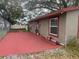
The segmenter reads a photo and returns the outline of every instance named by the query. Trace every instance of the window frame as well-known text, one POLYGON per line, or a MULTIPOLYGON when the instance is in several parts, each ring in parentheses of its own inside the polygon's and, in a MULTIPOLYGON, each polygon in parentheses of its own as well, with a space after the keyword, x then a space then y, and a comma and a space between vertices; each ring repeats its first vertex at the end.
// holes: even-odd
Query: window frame
POLYGON ((49 26, 49 34, 54 36, 57 37, 58 37, 59 31, 59 20, 57 16, 56 18, 54 18, 50 19, 49 26), (57 34, 51 33, 51 27, 57 27, 57 34), (57 20, 57 26, 52 26, 51 24, 51 20, 53 20, 53 19, 57 20))

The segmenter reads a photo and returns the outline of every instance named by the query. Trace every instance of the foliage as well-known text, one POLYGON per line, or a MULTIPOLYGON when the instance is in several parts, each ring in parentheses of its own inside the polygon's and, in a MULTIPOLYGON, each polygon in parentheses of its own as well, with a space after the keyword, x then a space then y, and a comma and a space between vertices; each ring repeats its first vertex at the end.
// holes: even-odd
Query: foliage
POLYGON ((65 8, 71 6, 78 6, 79 2, 79 0, 29 0, 25 5, 26 8, 30 10, 32 10, 38 8, 44 8, 55 11, 56 10, 63 8, 65 8), (29 7, 28 8, 28 6, 29 6, 29 7))
POLYGON ((78 56, 79 58, 79 45, 78 47, 76 39, 71 39, 67 45, 67 47, 65 48, 67 52, 73 56, 78 56))
POLYGON ((20 31, 24 32, 28 31, 24 28, 20 29, 10 29, 10 32, 19 32, 20 31))
POLYGON ((78 6, 79 4, 79 0, 0 0, 0 15, 3 15, 1 16, 10 22, 10 23, 14 23, 15 19, 19 18, 21 15, 23 19, 23 17, 26 17, 27 20, 29 20, 41 15, 43 15, 52 11, 57 11, 57 10, 71 6, 78 6), (4 12, 2 12, 3 9, 4 12), (23 13, 22 11, 23 9, 23 13), (23 14, 24 12, 24 16, 23 14))
POLYGON ((74 39, 70 39, 68 45, 67 43, 67 47, 76 47, 77 46, 76 39, 77 38, 72 38, 74 39))
POLYGON ((15 22, 15 18, 16 19, 20 17, 22 13, 22 9, 20 5, 17 4, 19 3, 11 0, 3 0, 5 1, 1 0, 0 1, 0 16, 4 18, 4 19, 8 21, 12 24, 16 23, 15 22))
POLYGON ((28 0, 26 1, 27 0, 23 1, 22 5, 23 9, 25 9, 24 13, 27 18, 28 19, 32 19, 38 16, 43 15, 47 13, 48 13, 59 10, 60 9, 65 8, 71 6, 78 6, 79 2, 79 0, 28 0))

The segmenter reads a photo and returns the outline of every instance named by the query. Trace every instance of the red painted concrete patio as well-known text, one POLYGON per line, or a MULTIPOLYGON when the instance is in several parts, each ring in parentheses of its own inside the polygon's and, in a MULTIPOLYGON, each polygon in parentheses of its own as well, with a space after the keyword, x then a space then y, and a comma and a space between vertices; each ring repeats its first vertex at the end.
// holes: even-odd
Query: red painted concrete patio
POLYGON ((33 53, 41 51, 53 49, 58 47, 60 46, 53 44, 55 43, 52 44, 48 42, 43 38, 35 35, 35 34, 28 32, 9 32, 0 42, 0 56, 5 56, 17 54, 22 54, 29 53, 33 53))

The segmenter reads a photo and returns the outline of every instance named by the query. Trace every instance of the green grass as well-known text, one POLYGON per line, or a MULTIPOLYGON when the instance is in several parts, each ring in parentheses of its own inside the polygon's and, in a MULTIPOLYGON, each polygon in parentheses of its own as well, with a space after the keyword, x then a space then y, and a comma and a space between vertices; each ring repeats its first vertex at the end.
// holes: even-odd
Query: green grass
POLYGON ((16 32, 21 31, 25 32, 29 31, 24 28, 21 29, 10 29, 10 32, 16 32))
POLYGON ((70 55, 74 57, 75 56, 79 57, 79 45, 78 47, 76 39, 73 39, 70 41, 69 42, 67 45, 67 47, 65 47, 65 49, 69 54, 70 55))
POLYGON ((1 31, 0 29, 0 38, 2 38, 6 33, 6 31, 1 31))

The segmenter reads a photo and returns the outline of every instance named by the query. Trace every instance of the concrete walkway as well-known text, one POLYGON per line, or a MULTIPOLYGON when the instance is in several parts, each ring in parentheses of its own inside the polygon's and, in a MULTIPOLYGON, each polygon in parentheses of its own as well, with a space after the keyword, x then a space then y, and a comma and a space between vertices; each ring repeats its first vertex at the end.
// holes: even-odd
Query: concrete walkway
POLYGON ((4 39, 0 41, 0 56, 6 56, 18 54, 24 54, 29 53, 27 54, 31 53, 35 53, 38 52, 52 49, 57 48, 60 46, 53 44, 55 43, 51 44, 48 42, 43 38, 32 33, 28 32, 10 32, 3 38, 4 39))

